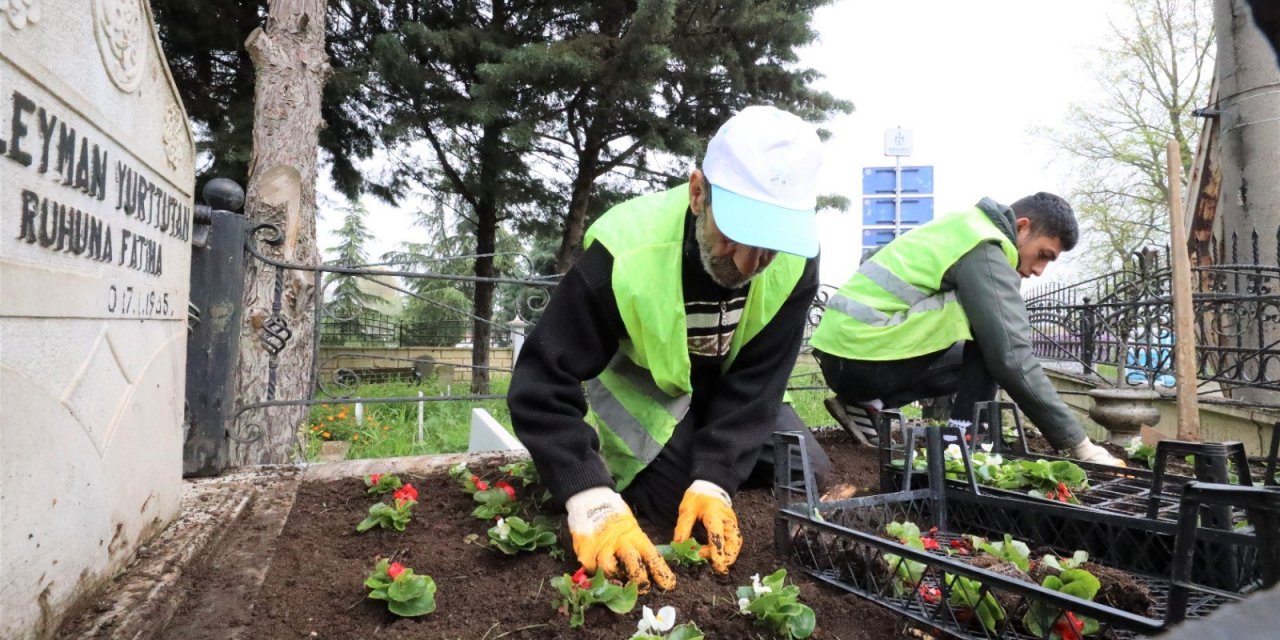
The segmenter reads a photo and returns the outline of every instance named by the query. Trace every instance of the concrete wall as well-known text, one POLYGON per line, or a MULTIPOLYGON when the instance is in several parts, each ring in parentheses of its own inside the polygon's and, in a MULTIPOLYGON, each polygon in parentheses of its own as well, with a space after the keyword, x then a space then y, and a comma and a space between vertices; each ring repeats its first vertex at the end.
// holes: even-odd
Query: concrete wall
MULTIPOLYGON (((447 347, 344 347, 322 346, 320 350, 320 375, 323 382, 331 381, 339 369, 367 370, 376 369, 400 369, 413 367, 415 357, 430 356, 438 363, 460 365, 454 368, 453 380, 470 382, 472 353, 471 348, 447 347)), ((509 347, 490 350, 490 367, 508 370, 512 368, 512 351, 509 347)))
MULTIPOLYGON (((1274 423, 1280 420, 1280 408, 1268 410, 1211 404, 1212 399, 1200 402, 1201 441, 1239 441, 1244 443, 1250 455, 1257 456, 1266 454, 1270 445, 1271 429, 1274 423)), ((1097 385, 1080 377, 1051 370, 1046 370, 1051 380, 1092 438, 1097 440, 1106 438, 1107 431, 1089 418, 1088 411, 1093 401, 1085 393, 1097 385)), ((1159 425, 1152 425, 1163 434, 1171 438, 1175 437, 1177 429, 1177 413, 1176 398, 1168 396, 1158 403, 1161 414, 1159 425)))

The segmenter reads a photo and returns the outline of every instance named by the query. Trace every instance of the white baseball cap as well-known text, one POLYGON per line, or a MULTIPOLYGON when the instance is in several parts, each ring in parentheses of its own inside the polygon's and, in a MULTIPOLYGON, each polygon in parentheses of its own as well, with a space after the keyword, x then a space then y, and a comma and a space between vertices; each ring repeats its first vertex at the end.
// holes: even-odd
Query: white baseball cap
POLYGON ((795 115, 770 106, 748 106, 725 122, 710 141, 702 165, 702 171, 711 185, 713 214, 716 226, 730 239, 736 243, 813 258, 819 249, 816 225, 817 176, 821 161, 821 142, 814 127, 795 115))

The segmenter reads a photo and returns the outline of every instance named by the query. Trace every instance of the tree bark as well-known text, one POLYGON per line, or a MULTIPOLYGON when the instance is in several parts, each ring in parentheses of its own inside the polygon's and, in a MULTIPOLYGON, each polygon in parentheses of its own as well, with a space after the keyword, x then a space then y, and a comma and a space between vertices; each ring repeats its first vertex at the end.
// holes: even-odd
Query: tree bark
MULTIPOLYGON (((256 76, 253 142, 245 210, 252 222, 277 224, 281 232, 278 245, 254 240, 255 246, 267 257, 301 265, 318 265, 315 218, 315 182, 319 131, 323 126, 320 94, 331 71, 324 48, 326 4, 323 0, 270 0, 267 21, 247 38, 245 45, 255 65, 256 76)), ((276 267, 250 259, 247 271, 236 391, 239 406, 272 399, 310 399, 312 390, 315 281, 312 273, 289 270, 278 273, 276 267)), ((228 428, 241 436, 252 435, 260 428, 264 436, 250 443, 232 442, 231 457, 235 465, 288 462, 294 451, 295 436, 309 412, 306 407, 288 406, 252 411, 228 428)))
POLYGON ((585 231, 585 221, 596 174, 590 167, 581 167, 573 184, 568 213, 565 219, 561 243, 556 253, 556 268, 558 273, 565 274, 576 261, 585 231))
MULTIPOLYGON (((1280 264, 1280 183, 1275 177, 1280 171, 1280 121, 1274 117, 1280 110, 1280 94, 1273 90, 1280 82, 1280 76, 1269 44, 1252 20, 1245 0, 1217 0, 1215 18, 1217 33, 1217 76, 1219 85, 1221 188, 1217 211, 1224 247, 1221 263, 1255 264, 1273 267, 1280 264)), ((1280 327, 1259 313, 1237 320, 1245 330, 1236 332, 1235 345, 1246 354, 1275 345, 1280 338, 1280 327)), ((1254 355, 1242 367, 1243 378, 1276 380, 1275 367, 1254 355)), ((1232 394, 1235 399, 1270 404, 1280 399, 1279 392, 1262 389, 1238 389, 1232 394)), ((1259 292, 1250 289, 1251 278, 1230 279, 1231 295, 1257 296, 1259 292)))
MULTIPOLYGON (((475 286, 473 305, 472 375, 471 392, 477 394, 489 393, 489 359, 495 285, 491 282, 478 281, 475 286)), ((495 198, 491 190, 483 190, 477 199, 475 208, 476 228, 476 252, 479 256, 476 260, 474 270, 475 276, 491 278, 495 277, 494 258, 499 217, 495 198)), ((484 126, 478 150, 480 169, 480 184, 488 185, 496 183, 503 128, 496 123, 484 126)))

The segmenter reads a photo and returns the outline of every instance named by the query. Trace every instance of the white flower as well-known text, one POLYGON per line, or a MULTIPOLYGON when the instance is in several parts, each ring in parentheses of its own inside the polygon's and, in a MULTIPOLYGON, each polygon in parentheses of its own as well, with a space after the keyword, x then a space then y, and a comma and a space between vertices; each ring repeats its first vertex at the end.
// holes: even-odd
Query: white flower
POLYGON ((947 447, 944 452, 944 457, 949 460, 958 460, 962 458, 962 453, 959 445, 953 444, 947 447))
POLYGON ((644 605, 641 619, 638 623, 637 635, 657 635, 664 634, 674 626, 676 615, 675 609, 671 606, 661 607, 656 616, 650 607, 644 605))
POLYGON ((1129 455, 1133 455, 1142 445, 1141 436, 1135 436, 1123 447, 1129 455))
POLYGON ((742 613, 748 613, 748 608, 751 603, 750 599, 743 597, 738 600, 738 605, 742 613))
POLYGON ((495 527, 497 535, 500 540, 507 540, 510 532, 510 527, 503 518, 499 517, 495 527))
POLYGON ((752 575, 752 587, 754 595, 757 597, 771 593, 772 591, 771 587, 763 585, 761 582, 759 574, 752 575))
POLYGON ((981 443, 980 446, 983 451, 987 453, 991 452, 993 448, 993 443, 981 443))
POLYGON ((456 463, 450 470, 450 474, 456 475, 461 474, 466 467, 466 461, 456 463))

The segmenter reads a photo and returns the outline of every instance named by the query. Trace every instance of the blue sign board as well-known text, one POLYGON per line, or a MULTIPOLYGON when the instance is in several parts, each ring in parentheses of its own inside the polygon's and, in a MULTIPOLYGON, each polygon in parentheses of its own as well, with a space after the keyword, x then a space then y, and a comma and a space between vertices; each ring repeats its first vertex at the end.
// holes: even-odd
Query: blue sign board
MULTIPOLYGON (((901 166, 901 193, 911 193, 928 194, 933 193, 933 166, 901 166)), ((868 167, 863 170, 863 195, 891 194, 895 193, 895 167, 868 167)))
MULTIPOLYGON (((895 223, 895 202, 893 198, 863 198, 862 223, 866 225, 891 225, 895 223)), ((932 197, 903 197, 901 201, 900 221, 901 225, 918 225, 931 221, 934 213, 932 197)))
MULTIPOLYGON (((862 246, 864 250, 870 248, 886 245, 895 238, 897 234, 894 229, 863 229, 862 246)), ((908 230, 903 228, 902 232, 906 232, 908 230)))

